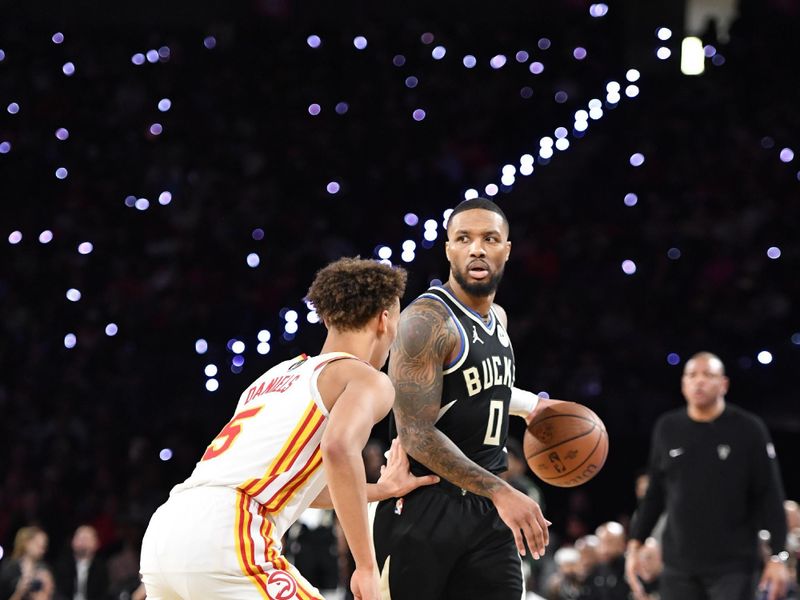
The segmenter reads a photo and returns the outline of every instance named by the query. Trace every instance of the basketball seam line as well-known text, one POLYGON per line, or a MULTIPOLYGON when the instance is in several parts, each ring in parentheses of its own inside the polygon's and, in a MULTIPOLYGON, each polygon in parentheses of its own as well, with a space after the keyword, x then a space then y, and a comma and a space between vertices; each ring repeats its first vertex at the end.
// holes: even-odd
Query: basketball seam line
POLYGON ((529 456, 528 459, 532 459, 560 445, 580 438, 592 433, 595 429, 599 429, 594 422, 592 428, 580 434, 570 438, 559 441, 559 442, 541 450, 536 453, 529 456))
POLYGON ((596 450, 600 443, 603 438, 602 434, 598 439, 595 445, 592 450, 588 455, 587 458, 578 465, 568 472, 560 474, 558 477, 541 478, 545 481, 555 479, 560 479, 560 478, 570 474, 579 469, 588 461, 596 450))
POLYGON ((580 415, 571 413, 558 413, 553 415, 543 416, 536 419, 535 422, 538 423, 555 418, 562 417, 571 417, 587 421, 597 425, 597 421, 594 419, 580 415))

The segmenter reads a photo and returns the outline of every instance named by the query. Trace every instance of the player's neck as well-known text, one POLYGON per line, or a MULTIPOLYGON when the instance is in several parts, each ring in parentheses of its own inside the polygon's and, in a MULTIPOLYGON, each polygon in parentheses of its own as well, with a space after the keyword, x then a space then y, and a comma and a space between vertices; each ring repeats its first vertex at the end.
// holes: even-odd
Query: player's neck
POLYGON ((687 406, 688 415, 692 420, 700 422, 709 422, 714 420, 720 416, 725 409, 726 404, 724 397, 720 397, 715 400, 715 402, 706 407, 701 407, 690 405, 687 406))
POLYGON ((493 292, 487 296, 474 296, 465 291, 451 275, 445 287, 447 287, 459 301, 479 314, 484 321, 488 320, 490 308, 493 304, 495 293, 493 292))
POLYGON ((375 345, 374 336, 365 331, 351 331, 341 332, 331 329, 328 334, 319 354, 324 354, 336 352, 342 352, 350 354, 360 359, 365 362, 369 363, 372 356, 375 345))

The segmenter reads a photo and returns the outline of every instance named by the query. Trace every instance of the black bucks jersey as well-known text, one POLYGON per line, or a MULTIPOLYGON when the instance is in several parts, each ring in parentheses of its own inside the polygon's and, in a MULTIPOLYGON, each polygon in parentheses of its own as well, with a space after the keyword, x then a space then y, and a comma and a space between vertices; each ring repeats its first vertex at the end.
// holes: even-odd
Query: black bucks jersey
MULTIPOLYGON (((490 309, 488 324, 476 312, 463 304, 449 291, 441 287, 432 287, 418 297, 438 301, 446 307, 460 334, 460 348, 454 360, 444 366, 441 404, 436 427, 459 447, 467 457, 490 472, 499 473, 507 469, 506 443, 508 430, 509 406, 515 371, 513 350, 508 335, 497 317, 494 308, 490 309)), ((409 456, 413 474, 420 475, 432 472, 409 456)))

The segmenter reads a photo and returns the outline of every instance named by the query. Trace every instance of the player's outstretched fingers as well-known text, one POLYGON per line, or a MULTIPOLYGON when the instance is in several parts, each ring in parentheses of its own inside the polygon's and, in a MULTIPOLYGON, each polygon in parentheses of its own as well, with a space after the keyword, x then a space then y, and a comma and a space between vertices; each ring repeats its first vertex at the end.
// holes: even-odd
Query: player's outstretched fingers
POLYGON ((387 461, 387 465, 397 462, 398 458, 398 439, 394 438, 391 442, 389 450, 385 454, 387 461))
POLYGON ((548 528, 551 523, 545 519, 541 511, 540 507, 537 506, 536 519, 543 533, 543 545, 541 549, 542 556, 545 553, 546 547, 549 543, 549 528, 548 528))
POLYGON ((522 530, 522 532, 525 537, 525 541, 527 542, 533 556, 534 560, 538 560, 542 557, 539 551, 539 544, 536 537, 541 538, 541 534, 537 534, 536 528, 535 524, 526 523, 522 530))
POLYGON ((440 477, 436 475, 424 475, 426 476, 421 476, 417 478, 418 487, 422 487, 424 486, 436 484, 440 482, 440 477))
POLYGON ((524 531, 526 540, 534 558, 538 560, 544 554, 543 547, 543 536, 542 531, 538 524, 535 520, 531 520, 531 522, 527 523, 524 531))
POLYGON ((511 529, 518 551, 521 556, 525 556, 526 554, 525 544, 523 539, 523 535, 520 529, 516 527, 512 527, 511 529))

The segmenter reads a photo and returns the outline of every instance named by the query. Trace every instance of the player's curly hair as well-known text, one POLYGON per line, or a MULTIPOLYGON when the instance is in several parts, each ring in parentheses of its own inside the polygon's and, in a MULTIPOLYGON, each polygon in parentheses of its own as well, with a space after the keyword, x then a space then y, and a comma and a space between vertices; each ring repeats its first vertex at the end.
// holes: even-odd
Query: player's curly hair
POLYGON ((395 299, 403 297, 408 273, 402 267, 394 267, 372 260, 357 258, 341 258, 326 266, 317 273, 307 293, 306 300, 312 303, 317 313, 327 325, 343 331, 360 329, 372 318, 381 311, 392 307, 395 299))

